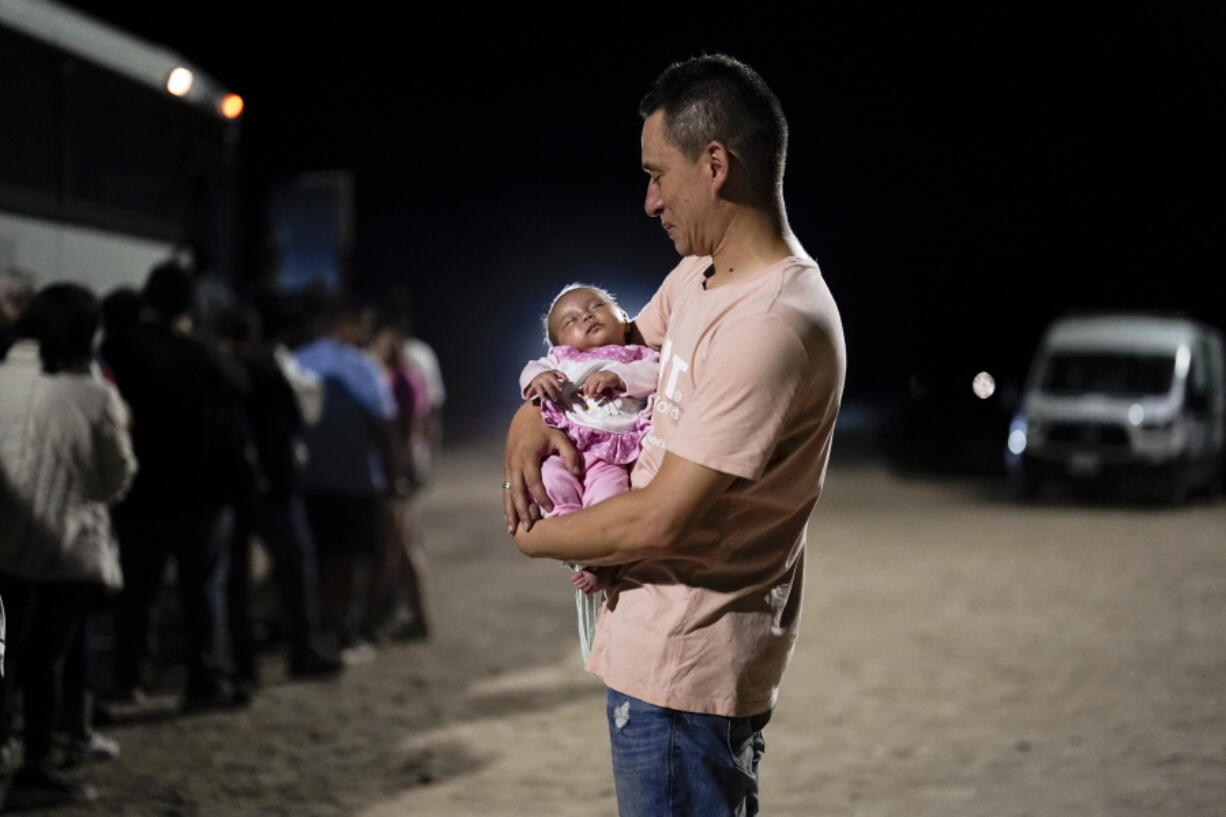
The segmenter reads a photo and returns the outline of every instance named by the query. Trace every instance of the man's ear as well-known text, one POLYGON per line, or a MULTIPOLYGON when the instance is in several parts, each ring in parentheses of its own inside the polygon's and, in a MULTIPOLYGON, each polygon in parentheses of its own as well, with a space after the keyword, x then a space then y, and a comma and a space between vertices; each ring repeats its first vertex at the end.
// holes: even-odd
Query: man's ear
POLYGON ((723 187, 727 183, 731 157, 727 149, 721 142, 713 141, 706 146, 703 154, 707 171, 710 177, 713 192, 718 194, 723 187))

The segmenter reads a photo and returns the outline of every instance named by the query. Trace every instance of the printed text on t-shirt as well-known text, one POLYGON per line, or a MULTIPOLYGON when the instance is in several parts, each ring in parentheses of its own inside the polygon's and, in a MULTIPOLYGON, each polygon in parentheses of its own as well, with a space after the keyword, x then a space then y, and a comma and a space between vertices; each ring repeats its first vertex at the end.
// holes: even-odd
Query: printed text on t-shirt
MULTIPOLYGON (((660 369, 661 377, 660 382, 666 384, 662 391, 664 397, 677 403, 681 402, 682 396, 676 389, 678 379, 681 374, 689 370, 689 363, 679 355, 673 353, 673 343, 671 338, 666 338, 660 357, 660 369)), ((667 403, 662 401, 658 398, 655 407, 657 411, 666 410, 667 403), (664 407, 660 404, 664 402, 664 407)), ((675 412, 677 407, 669 407, 675 412)), ((675 418, 676 414, 669 414, 675 418)))

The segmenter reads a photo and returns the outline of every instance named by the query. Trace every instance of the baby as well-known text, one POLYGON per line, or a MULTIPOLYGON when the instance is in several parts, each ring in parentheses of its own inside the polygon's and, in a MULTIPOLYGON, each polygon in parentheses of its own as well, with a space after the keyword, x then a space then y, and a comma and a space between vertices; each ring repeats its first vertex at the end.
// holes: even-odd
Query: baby
MULTIPOLYGON (((609 293, 598 287, 571 283, 555 297, 543 321, 549 349, 547 356, 529 363, 520 376, 522 396, 538 401, 546 424, 564 430, 584 459, 582 476, 570 472, 559 455, 550 456, 542 465, 542 481, 555 507, 545 517, 573 512, 629 489, 629 467, 638 458, 640 442, 650 423, 651 398, 658 380, 659 354, 648 347, 627 344, 629 318, 609 293)), ((586 661, 600 607, 600 597, 590 595, 607 587, 617 573, 617 568, 575 569, 571 580, 577 591, 582 652, 586 661)))

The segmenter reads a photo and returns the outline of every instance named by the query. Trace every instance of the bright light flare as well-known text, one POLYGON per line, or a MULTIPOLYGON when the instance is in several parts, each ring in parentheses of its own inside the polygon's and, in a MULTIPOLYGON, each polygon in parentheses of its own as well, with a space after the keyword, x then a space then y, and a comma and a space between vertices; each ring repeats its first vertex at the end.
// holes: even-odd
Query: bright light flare
POLYGON ((1179 378, 1186 377, 1190 366, 1190 351, 1188 347, 1182 345, 1177 349, 1176 356, 1176 373, 1179 378))
POLYGON ((225 96, 220 105, 221 113, 227 118, 234 119, 241 115, 245 106, 243 99, 238 94, 230 93, 225 96))
POLYGON ((1141 425, 1145 418, 1145 413, 1143 408, 1139 403, 1134 403, 1128 407, 1127 416, 1131 425, 1136 426, 1141 425))
POLYGON ((194 84, 194 75, 191 70, 184 67, 176 67, 169 73, 166 83, 166 88, 169 93, 175 96, 180 97, 186 96, 191 90, 194 84))
POLYGON ((1007 445, 1010 452, 1018 457, 1026 450, 1027 444, 1027 436, 1026 431, 1019 429, 1015 429, 1010 432, 1007 445))
POLYGON ((972 388, 975 395, 981 399, 988 399, 995 393, 996 387, 995 379, 988 372, 980 372, 973 378, 972 388))

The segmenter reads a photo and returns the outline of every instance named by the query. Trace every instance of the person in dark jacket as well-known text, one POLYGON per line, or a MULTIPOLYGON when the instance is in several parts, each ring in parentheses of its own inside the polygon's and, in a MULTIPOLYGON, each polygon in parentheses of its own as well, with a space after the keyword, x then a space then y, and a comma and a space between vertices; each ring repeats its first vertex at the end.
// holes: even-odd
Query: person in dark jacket
POLYGON ((183 707, 191 709, 228 703, 230 699, 218 667, 215 645, 220 615, 219 603, 211 591, 220 564, 229 507, 251 481, 242 434, 241 403, 249 385, 240 367, 225 359, 218 349, 189 334, 193 283, 190 273, 171 261, 153 269, 142 291, 139 321, 111 352, 106 361, 132 411, 134 446, 142 468, 127 499, 115 509, 125 583, 117 614, 116 684, 123 694, 138 698, 143 682, 142 665, 146 655, 151 610, 161 586, 167 558, 175 557, 186 648, 187 680, 183 707))
POLYGON ((243 405, 244 416, 259 463, 259 489, 237 504, 231 547, 227 593, 229 626, 238 687, 246 694, 259 681, 250 611, 250 565, 252 533, 258 533, 275 561, 275 574, 280 587, 289 637, 289 674, 298 677, 333 674, 342 670, 340 659, 323 651, 319 645, 320 630, 318 560, 301 493, 299 452, 304 421, 297 398, 270 346, 263 342, 261 320, 253 308, 236 306, 224 313, 217 328, 223 350, 243 368, 251 386, 243 405))

